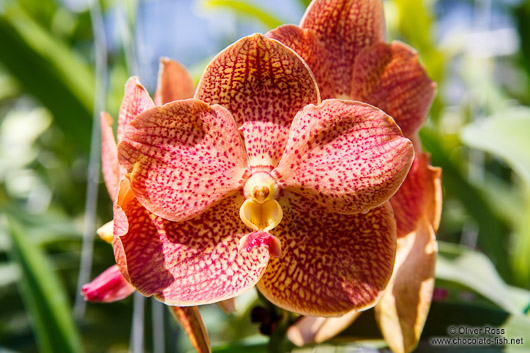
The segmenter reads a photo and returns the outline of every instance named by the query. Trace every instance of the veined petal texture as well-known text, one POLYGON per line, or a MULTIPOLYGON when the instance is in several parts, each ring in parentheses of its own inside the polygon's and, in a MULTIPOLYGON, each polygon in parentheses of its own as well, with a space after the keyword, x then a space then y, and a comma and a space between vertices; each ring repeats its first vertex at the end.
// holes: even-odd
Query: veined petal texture
POLYGON ((149 110, 140 115, 127 126, 124 139, 118 147, 120 164, 124 166, 130 174, 131 186, 138 201, 151 212, 170 221, 181 221, 194 217, 241 187, 246 173, 247 159, 241 138, 236 128, 234 120, 228 111, 219 105, 210 106, 197 99, 172 102, 149 110))
POLYGON ((221 52, 207 67, 199 83, 195 97, 210 104, 221 104, 233 114, 237 126, 243 134, 250 167, 274 167, 280 159, 286 143, 290 125, 298 110, 310 103, 318 104, 320 100, 318 88, 312 74, 307 66, 296 53, 277 41, 256 34, 241 39, 221 52))
POLYGON ((261 278, 269 259, 269 249, 266 242, 242 251, 238 250, 239 240, 248 233, 248 229, 239 219, 239 209, 244 199, 239 193, 226 198, 218 204, 195 218, 181 222, 170 222, 154 215, 140 205, 130 191, 127 192, 128 182, 126 178, 122 183, 120 197, 115 207, 114 249, 117 262, 123 274, 138 291, 147 296, 153 295, 159 300, 170 305, 186 306, 212 303, 236 296, 252 287, 261 278))
POLYGON ((330 70, 329 74, 335 85, 335 91, 336 97, 344 97, 349 95, 352 78, 352 63, 359 52, 364 48, 386 40, 386 32, 382 2, 378 0, 316 0, 311 3, 300 23, 301 28, 312 30, 326 49, 326 56, 330 70))
POLYGON ((269 232, 279 239, 282 245, 282 258, 271 258, 266 271, 257 287, 269 301, 285 309, 301 314, 315 316, 337 316, 352 310, 362 310, 373 306, 388 283, 393 269, 396 245, 395 223, 389 202, 365 214, 341 215, 317 204, 306 198, 287 191, 279 200, 284 213, 282 222, 269 232))

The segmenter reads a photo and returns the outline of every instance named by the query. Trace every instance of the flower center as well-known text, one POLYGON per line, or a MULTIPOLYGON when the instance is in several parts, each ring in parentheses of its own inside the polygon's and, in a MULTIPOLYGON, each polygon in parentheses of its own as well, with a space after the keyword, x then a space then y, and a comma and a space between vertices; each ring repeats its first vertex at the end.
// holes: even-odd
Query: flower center
POLYGON ((269 231, 278 225, 282 219, 283 213, 281 207, 276 199, 279 194, 279 189, 274 178, 268 172, 256 172, 246 182, 243 189, 246 200, 242 205, 240 209, 240 218, 247 226, 254 230, 269 231))

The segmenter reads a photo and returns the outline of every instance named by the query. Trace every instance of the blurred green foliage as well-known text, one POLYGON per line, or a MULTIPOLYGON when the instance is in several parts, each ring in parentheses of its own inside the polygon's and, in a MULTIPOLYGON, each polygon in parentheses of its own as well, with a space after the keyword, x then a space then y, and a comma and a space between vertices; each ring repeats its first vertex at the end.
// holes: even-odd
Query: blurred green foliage
MULTIPOLYGON (((71 309, 77 295, 76 283, 79 270, 82 226, 95 92, 94 41, 89 11, 86 7, 69 8, 57 0, 5 0, 0 7, 0 215, 0 351, 37 352, 126 352, 129 346, 132 315, 132 298, 113 304, 89 304, 82 319, 74 322, 71 309)), ((443 241, 437 269, 437 286, 449 291, 448 299, 433 304, 418 352, 433 352, 426 339, 432 336, 445 336, 447 327, 457 322, 475 326, 487 324, 505 328, 511 336, 529 333, 530 272, 530 106, 530 0, 521 1, 517 6, 504 3, 503 8, 510 15, 521 49, 509 54, 480 56, 467 48, 465 40, 467 33, 458 33, 442 43, 436 36, 440 19, 435 11, 438 1, 388 0, 385 4, 389 38, 403 40, 416 48, 429 74, 437 83, 439 92, 421 136, 425 150, 432 154, 432 164, 443 167, 444 211, 438 238, 443 241), (461 94, 456 99, 450 95, 456 81, 461 94)), ((249 322, 250 310, 259 301, 254 292, 238 299, 238 313, 228 317, 211 305, 201 309, 217 352, 265 352, 267 342, 249 322)), ((107 110, 116 116, 135 43, 124 37, 122 47, 108 53, 107 110)), ((260 22, 266 31, 282 23, 282 14, 268 11, 256 1, 203 1, 214 11, 220 8, 232 10, 236 18, 260 22)), ((381 338, 368 311, 332 345, 339 351, 352 336, 374 339, 381 338)), ((191 349, 167 314, 164 318, 166 351, 191 349)), ((98 240, 94 244, 92 274, 97 274, 113 263, 112 248, 98 240)), ((111 218, 111 204, 104 188, 99 187, 97 226, 111 218)), ((138 3, 128 0, 124 6, 127 28, 132 38, 138 3)), ((148 304, 145 316, 145 348, 152 347, 151 308, 148 304)), ((116 11, 116 1, 101 1, 104 16, 116 11)), ((530 349, 526 346, 495 347, 495 352, 530 349)), ((329 351, 330 344, 309 351, 329 351)), ((435 352, 457 352, 455 348, 440 349, 435 352)), ((307 6, 309 0, 290 0, 307 6)), ((461 2, 473 8, 473 1, 461 2)))

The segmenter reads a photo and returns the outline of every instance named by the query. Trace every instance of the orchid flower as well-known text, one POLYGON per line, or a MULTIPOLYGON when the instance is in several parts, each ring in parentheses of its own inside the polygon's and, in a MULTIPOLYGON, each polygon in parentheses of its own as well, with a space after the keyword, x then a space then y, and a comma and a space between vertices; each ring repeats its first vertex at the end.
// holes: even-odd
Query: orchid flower
MULTIPOLYGON (((312 70, 324 98, 343 98, 366 102, 381 109, 394 118, 406 137, 413 141, 416 154, 413 166, 401 188, 390 200, 394 211, 397 225, 397 256, 392 281, 375 309, 376 317, 385 340, 394 352, 409 352, 415 347, 419 339, 430 305, 434 282, 434 267, 437 249, 435 235, 440 220, 441 204, 441 169, 429 166, 429 156, 422 152, 417 132, 425 120, 435 93, 435 85, 428 77, 419 62, 415 51, 406 45, 397 41, 387 44, 382 2, 378 0, 315 0, 309 6, 299 26, 285 25, 269 32, 267 36, 278 40, 297 52, 307 63, 312 70)), ((335 335, 354 321, 359 313, 352 312, 340 318, 331 319, 305 317, 290 329, 289 336, 294 343, 301 344, 322 341, 335 335)))
POLYGON ((175 101, 157 107, 140 85, 123 99, 131 120, 118 133, 118 152, 121 176, 114 207, 113 240, 117 264, 127 281, 145 296, 154 296, 165 304, 183 306, 205 304, 232 298, 255 286, 273 304, 300 314, 332 316, 373 306, 390 280, 395 259, 396 239, 395 220, 388 200, 397 191, 411 166, 414 154, 412 144, 402 133, 391 117, 380 110, 364 103, 332 99, 321 102, 317 83, 305 62, 294 52, 279 42, 257 34, 242 39, 222 51, 205 70, 193 99, 175 101))
MULTIPOLYGON (((161 105, 174 100, 184 99, 192 97, 195 90, 195 86, 186 70, 178 63, 166 58, 161 58, 158 83, 155 95, 156 105, 161 105)), ((132 294, 136 290, 122 274, 118 266, 114 265, 98 276, 92 281, 83 286, 81 294, 90 302, 112 302, 121 300, 132 294)), ((101 117, 102 145, 102 170, 106 187, 112 200, 114 202, 120 181, 124 176, 124 170, 119 167, 116 142, 112 129, 113 121, 111 115, 102 112, 101 117)), ((210 352, 208 335, 197 307, 175 307, 169 307, 174 317, 181 325, 197 352, 210 352)), ((118 121, 118 143, 122 138, 122 132, 125 126, 151 102, 142 100, 141 95, 145 90, 139 83, 137 77, 132 77, 125 86, 125 98, 120 109, 118 121)), ((109 243, 113 242, 113 222, 111 221, 98 229, 99 237, 109 243)), ((224 311, 232 311, 234 307, 233 302, 229 300, 217 303, 224 311)))

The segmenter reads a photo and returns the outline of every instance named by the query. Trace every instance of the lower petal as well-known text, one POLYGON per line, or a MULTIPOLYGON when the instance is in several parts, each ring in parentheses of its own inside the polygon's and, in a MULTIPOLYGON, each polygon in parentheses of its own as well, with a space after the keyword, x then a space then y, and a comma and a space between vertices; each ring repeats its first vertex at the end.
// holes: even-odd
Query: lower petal
POLYGON ((288 329, 287 334, 289 340, 298 346, 300 346, 323 342, 335 336, 346 328, 357 319, 361 312, 357 311, 351 311, 339 317, 321 317, 307 316, 303 317, 288 329))
POLYGON ((395 233, 395 223, 389 202, 365 214, 343 215, 333 213, 313 202, 296 194, 285 192, 279 201, 284 212, 283 220, 270 233, 281 241, 283 255, 279 258, 272 258, 258 286, 263 295, 274 304, 287 310, 306 315, 321 316, 337 316, 352 310, 364 310, 374 305, 390 279, 394 262, 396 242, 395 233))
POLYGON ((198 308, 196 306, 188 307, 183 307, 171 306, 169 308, 174 317, 179 323, 187 335, 192 345, 198 353, 211 353, 209 337, 198 308))
POLYGON ((131 283, 143 294, 147 296, 153 295, 159 300, 167 304, 183 306, 212 303, 236 296, 254 286, 261 277, 269 260, 269 247, 267 242, 260 243, 243 251, 238 250, 239 240, 249 232, 239 218, 239 209, 244 200, 239 193, 225 199, 199 216, 185 222, 171 222, 151 214, 133 198, 118 206, 127 218, 127 227, 123 226, 124 221, 116 223, 120 212, 115 212, 115 234, 114 245, 117 262, 128 276, 131 283))
POLYGON ((416 346, 420 337, 431 303, 434 286, 434 272, 437 248, 434 232, 428 220, 424 217, 418 224, 416 231, 398 239, 398 247, 396 259, 396 267, 393 279, 375 309, 375 315, 384 338, 392 351, 396 353, 406 353, 412 351, 416 346))

